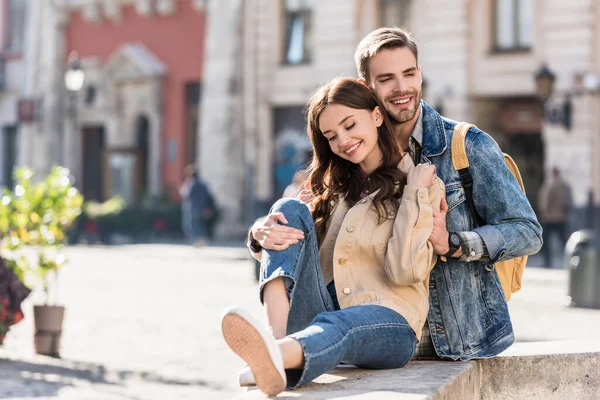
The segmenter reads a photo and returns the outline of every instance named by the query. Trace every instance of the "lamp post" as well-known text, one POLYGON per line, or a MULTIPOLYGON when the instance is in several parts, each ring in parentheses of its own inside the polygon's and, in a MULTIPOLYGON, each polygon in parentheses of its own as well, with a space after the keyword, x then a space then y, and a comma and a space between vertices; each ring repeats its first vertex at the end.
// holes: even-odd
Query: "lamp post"
MULTIPOLYGON (((72 172, 77 178, 80 173, 80 162, 81 158, 80 143, 80 136, 78 130, 78 120, 77 115, 78 111, 77 102, 77 94, 83 87, 85 79, 85 73, 81 65, 81 61, 78 52, 72 51, 69 55, 64 74, 64 84, 67 91, 67 114, 70 120, 72 137, 70 139, 67 133, 67 139, 68 143, 72 143, 72 148, 67 149, 67 154, 71 153, 74 149, 76 154, 72 172)), ((65 163, 65 153, 64 136, 60 142, 60 159, 63 164, 65 163)))
POLYGON ((571 127, 572 105, 570 94, 567 94, 563 103, 555 104, 551 104, 548 101, 554 92, 554 87, 556 80, 556 75, 545 63, 535 72, 534 77, 536 85, 536 92, 542 103, 544 113, 544 120, 549 123, 562 125, 569 131, 571 127))

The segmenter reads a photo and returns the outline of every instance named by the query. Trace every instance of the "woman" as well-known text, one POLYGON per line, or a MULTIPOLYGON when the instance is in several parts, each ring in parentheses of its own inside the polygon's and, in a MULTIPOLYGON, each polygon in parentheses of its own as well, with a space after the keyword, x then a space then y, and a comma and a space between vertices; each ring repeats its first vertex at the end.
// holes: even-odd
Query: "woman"
POLYGON ((325 85, 313 95, 308 108, 308 130, 314 153, 310 172, 310 185, 314 198, 311 212, 306 205, 296 199, 281 199, 273 207, 268 217, 303 231, 303 237, 255 254, 262 262, 260 294, 272 333, 264 328, 243 309, 231 309, 223 316, 222 331, 229 346, 246 361, 260 390, 270 395, 301 385, 334 368, 341 362, 374 369, 402 367, 412 356, 428 310, 428 275, 435 262, 432 245, 428 240, 433 228, 432 206, 439 208, 444 186, 435 176, 435 167, 430 165, 414 166, 409 156, 404 157, 395 140, 390 123, 373 93, 356 79, 340 78, 325 85))

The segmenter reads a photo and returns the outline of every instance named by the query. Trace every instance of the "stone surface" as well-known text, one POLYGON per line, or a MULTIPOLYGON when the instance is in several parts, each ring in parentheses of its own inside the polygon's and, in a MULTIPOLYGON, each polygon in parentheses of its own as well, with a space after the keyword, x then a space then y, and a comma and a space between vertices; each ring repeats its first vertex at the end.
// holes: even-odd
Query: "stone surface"
POLYGON ((536 398, 547 400, 578 399, 600 399, 600 341, 587 341, 583 342, 567 341, 563 342, 522 343, 516 344, 498 357, 480 362, 481 368, 482 396, 483 400, 521 399, 525 400, 536 398))
MULTIPOLYGON (((284 392, 277 397, 285 398, 300 397, 305 396, 311 399, 383 399, 395 399, 422 400, 438 398, 441 394, 447 400, 473 398, 479 386, 479 369, 475 363, 467 363, 415 361, 400 369, 376 371, 359 369, 351 367, 341 367, 321 376, 311 383, 293 391, 284 392)), ((256 390, 251 390, 246 394, 237 399, 265 399, 269 397, 256 390)))

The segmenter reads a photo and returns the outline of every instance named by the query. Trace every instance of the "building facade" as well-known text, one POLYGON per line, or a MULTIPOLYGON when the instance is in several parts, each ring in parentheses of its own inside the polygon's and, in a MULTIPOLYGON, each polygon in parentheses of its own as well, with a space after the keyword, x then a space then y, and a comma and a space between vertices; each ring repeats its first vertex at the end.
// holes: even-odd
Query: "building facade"
POLYGON ((27 72, 28 91, 25 96, 36 100, 40 108, 36 121, 23 123, 22 162, 33 165, 37 170, 46 171, 54 163, 69 167, 86 199, 100 201, 119 194, 129 203, 136 203, 148 195, 156 196, 165 193, 172 199, 177 199, 177 190, 182 181, 184 165, 197 161, 197 140, 204 54, 204 37, 206 21, 204 0, 92 0, 62 1, 33 1, 30 15, 32 40, 27 56, 30 66, 27 72), (75 92, 68 92, 65 86, 65 72, 71 67, 74 55, 85 76, 83 86, 75 92))
POLYGON ((31 2, 27 0, 2 0, 0 4, 1 47, 0 72, 0 186, 12 187, 13 183, 12 171, 14 167, 20 163, 19 153, 20 133, 20 127, 18 111, 20 101, 23 97, 27 88, 26 75, 27 61, 25 53, 29 45, 29 27, 28 12, 31 6, 31 2))
MULTIPOLYGON (((308 143, 302 110, 311 94, 321 83, 339 75, 356 76, 353 55, 357 45, 364 35, 380 26, 404 26, 412 32, 419 45, 419 61, 425 81, 424 99, 450 119, 471 121, 493 136, 503 149, 515 159, 523 175, 528 196, 535 209, 540 186, 552 167, 559 167, 572 186, 581 224, 590 191, 600 200, 600 161, 591 154, 599 148, 600 98, 597 75, 600 71, 600 6, 595 0, 577 0, 570 2, 555 0, 329 0, 249 0, 243 2, 227 1, 240 15, 241 34, 234 36, 227 58, 236 69, 228 89, 221 91, 236 111, 233 117, 219 126, 227 135, 225 141, 236 144, 235 161, 227 162, 228 173, 219 175, 222 166, 202 157, 206 175, 215 177, 232 224, 246 226, 256 216, 264 214, 290 181, 294 170, 308 161, 308 143), (556 74, 555 90, 544 106, 537 96, 535 74, 544 63, 556 74)), ((210 129, 199 129, 200 141, 217 141, 210 129)), ((208 56, 206 70, 219 58, 208 56)))

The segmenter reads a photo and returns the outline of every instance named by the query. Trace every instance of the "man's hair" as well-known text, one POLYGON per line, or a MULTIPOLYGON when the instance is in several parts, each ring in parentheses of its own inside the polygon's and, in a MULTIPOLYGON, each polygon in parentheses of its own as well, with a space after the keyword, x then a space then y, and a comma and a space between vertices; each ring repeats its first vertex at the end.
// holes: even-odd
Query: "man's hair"
POLYGON ((360 77, 369 83, 369 73, 368 66, 370 59, 383 49, 388 49, 408 47, 414 55, 418 66, 418 48, 410 33, 402 28, 395 27, 391 28, 383 27, 371 32, 359 43, 354 56, 359 79, 360 77))

